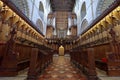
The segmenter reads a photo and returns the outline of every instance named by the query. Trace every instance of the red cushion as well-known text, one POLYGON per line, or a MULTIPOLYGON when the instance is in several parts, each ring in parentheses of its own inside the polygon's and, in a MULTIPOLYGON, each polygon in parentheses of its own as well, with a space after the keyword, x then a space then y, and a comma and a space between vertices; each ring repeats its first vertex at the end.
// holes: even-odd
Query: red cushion
POLYGON ((105 62, 106 64, 107 60, 106 58, 102 58, 102 62, 105 62))

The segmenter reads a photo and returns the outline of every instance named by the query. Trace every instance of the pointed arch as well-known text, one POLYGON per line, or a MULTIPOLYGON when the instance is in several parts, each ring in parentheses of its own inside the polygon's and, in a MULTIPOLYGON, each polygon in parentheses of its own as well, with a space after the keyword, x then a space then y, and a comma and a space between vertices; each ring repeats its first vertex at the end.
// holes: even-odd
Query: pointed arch
POLYGON ((44 13, 44 7, 42 2, 40 0, 39 7, 39 11, 40 11, 44 13))
POLYGON ((86 15, 86 3, 84 1, 81 8, 81 21, 86 15))
POLYGON ((82 31, 85 30, 85 29, 88 25, 88 21, 85 19, 84 19, 81 25, 81 29, 82 31))
POLYGON ((37 26, 40 31, 43 32, 43 24, 41 20, 39 18, 36 23, 37 26))

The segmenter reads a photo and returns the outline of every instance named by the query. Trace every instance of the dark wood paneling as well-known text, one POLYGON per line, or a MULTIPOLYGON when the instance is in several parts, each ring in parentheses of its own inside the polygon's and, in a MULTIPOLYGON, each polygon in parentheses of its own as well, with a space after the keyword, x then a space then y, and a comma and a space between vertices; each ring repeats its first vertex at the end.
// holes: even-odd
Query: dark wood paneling
POLYGON ((27 80, 37 80, 38 77, 41 72, 52 62, 52 57, 53 55, 51 51, 40 50, 36 48, 32 48, 31 55, 32 57, 30 59, 30 66, 28 74, 27 80))
POLYGON ((1 67, 1 63, 3 59, 3 56, 5 52, 5 44, 0 44, 0 65, 1 67))
POLYGON ((71 57, 71 61, 78 67, 82 70, 82 72, 86 74, 88 76, 88 80, 97 80, 98 79, 96 75, 95 63, 94 50, 93 48, 89 48, 85 50, 81 50, 77 49, 79 50, 74 50, 70 52, 71 57))
POLYGON ((96 60, 101 60, 102 58, 106 58, 106 54, 107 52, 111 52, 111 49, 110 44, 106 44, 104 45, 100 45, 93 47, 94 49, 95 56, 96 60))
POLYGON ((0 48, 5 48, 3 50, 4 55, 3 53, 1 56, 2 58, 1 62, 0 71, 0 76, 14 76, 18 74, 18 71, 22 70, 28 67, 29 65, 30 54, 31 52, 32 47, 20 44, 17 44, 17 43, 13 46, 15 47, 13 51, 11 51, 15 53, 13 54, 9 53, 5 53, 8 52, 6 50, 8 49, 5 49, 6 45, 2 45, 2 47, 0 45, 0 48))

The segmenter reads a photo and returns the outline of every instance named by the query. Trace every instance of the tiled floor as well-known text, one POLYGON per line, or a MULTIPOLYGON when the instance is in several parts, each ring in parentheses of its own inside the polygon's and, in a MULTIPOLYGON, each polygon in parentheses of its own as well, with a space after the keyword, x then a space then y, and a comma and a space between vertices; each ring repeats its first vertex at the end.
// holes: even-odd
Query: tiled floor
POLYGON ((81 74, 83 73, 81 73, 70 64, 70 62, 69 57, 59 56, 61 57, 55 57, 54 60, 55 62, 48 67, 45 71, 39 78, 38 80, 86 80, 84 75, 81 74))
MULTIPOLYGON (((53 64, 49 65, 49 67, 45 70, 41 76, 40 75, 38 80, 85 80, 84 75, 80 72, 70 64, 70 60, 69 56, 63 57, 65 56, 54 56, 53 60, 53 64)), ((0 77, 0 80, 26 80, 27 74, 28 69, 25 70, 20 72, 19 71, 19 75, 15 77, 0 77)), ((101 80, 120 80, 120 77, 108 77, 104 71, 97 69, 96 68, 98 76, 101 80)))

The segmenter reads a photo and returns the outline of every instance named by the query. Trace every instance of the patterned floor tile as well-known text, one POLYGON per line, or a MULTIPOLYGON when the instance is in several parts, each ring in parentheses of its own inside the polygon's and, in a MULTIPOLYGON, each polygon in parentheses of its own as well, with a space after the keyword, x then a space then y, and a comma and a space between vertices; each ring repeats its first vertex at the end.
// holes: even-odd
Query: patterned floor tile
POLYGON ((79 72, 78 71, 78 70, 73 67, 70 62, 70 58, 69 60, 68 58, 63 56, 64 57, 59 57, 53 60, 56 60, 52 62, 54 63, 53 64, 49 66, 43 74, 44 75, 40 76, 38 80, 86 80, 84 76, 81 76, 83 75, 79 72))

